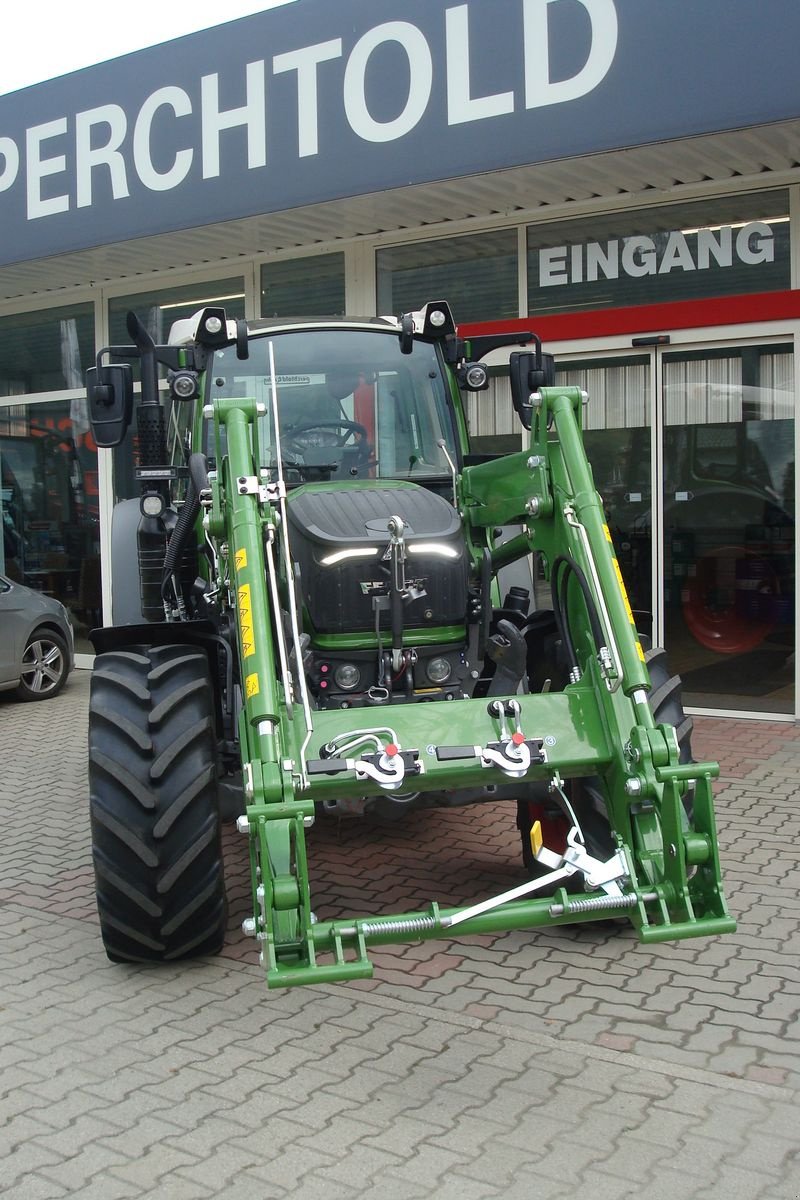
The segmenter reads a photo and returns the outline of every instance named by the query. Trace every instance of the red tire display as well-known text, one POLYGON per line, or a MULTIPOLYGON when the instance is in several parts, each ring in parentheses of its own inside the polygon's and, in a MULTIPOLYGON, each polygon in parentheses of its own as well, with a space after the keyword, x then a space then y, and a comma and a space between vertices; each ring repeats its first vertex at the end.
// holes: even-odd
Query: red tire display
POLYGON ((702 556, 696 563, 696 574, 686 579, 682 592, 682 611, 686 627, 699 644, 720 654, 730 655, 748 652, 758 647, 778 623, 777 610, 780 593, 779 580, 773 567, 764 556, 740 546, 725 545, 715 548, 702 556))

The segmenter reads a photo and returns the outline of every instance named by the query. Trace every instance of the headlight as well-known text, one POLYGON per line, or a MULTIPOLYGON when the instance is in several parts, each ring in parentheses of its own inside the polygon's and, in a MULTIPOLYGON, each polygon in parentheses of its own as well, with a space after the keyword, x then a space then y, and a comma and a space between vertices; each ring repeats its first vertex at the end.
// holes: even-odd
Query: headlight
POLYGON ((358 667, 353 664, 342 664, 335 669, 334 674, 334 680, 337 687, 343 691, 351 691, 357 688, 361 680, 361 675, 358 667))
POLYGON ((429 661, 426 667, 426 673, 430 682, 440 685, 446 682, 450 677, 452 670, 451 663, 445 658, 441 657, 437 657, 429 661))

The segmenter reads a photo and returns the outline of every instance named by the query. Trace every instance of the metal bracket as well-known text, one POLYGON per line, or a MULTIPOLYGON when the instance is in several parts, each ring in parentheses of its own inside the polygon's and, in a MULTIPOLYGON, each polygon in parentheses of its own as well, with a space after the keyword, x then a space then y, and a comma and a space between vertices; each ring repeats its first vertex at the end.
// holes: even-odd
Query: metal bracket
POLYGON ((459 924, 473 917, 536 891, 545 890, 579 872, 584 874, 587 886, 592 889, 599 888, 609 897, 622 897, 622 891, 616 881, 627 874, 627 865, 623 855, 619 850, 605 863, 588 854, 579 839, 581 835, 576 826, 569 831, 566 852, 561 856, 542 847, 536 855, 537 861, 553 868, 545 875, 461 911, 453 916, 442 918, 442 924, 451 927, 459 924))

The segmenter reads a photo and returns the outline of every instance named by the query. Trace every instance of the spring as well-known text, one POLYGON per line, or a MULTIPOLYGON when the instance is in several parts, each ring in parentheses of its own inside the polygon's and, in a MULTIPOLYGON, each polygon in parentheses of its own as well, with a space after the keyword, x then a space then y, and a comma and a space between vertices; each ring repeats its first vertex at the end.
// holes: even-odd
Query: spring
POLYGON ((420 916, 407 919, 396 919, 381 921, 364 921, 359 924, 364 937, 376 936, 385 933, 394 934, 417 934, 427 931, 432 931, 438 928, 439 922, 432 916, 420 916))
POLYGON ((567 906, 557 904, 551 905, 549 909, 549 916, 574 915, 591 912, 630 908, 636 906, 638 900, 635 894, 619 896, 604 896, 571 902, 567 906))

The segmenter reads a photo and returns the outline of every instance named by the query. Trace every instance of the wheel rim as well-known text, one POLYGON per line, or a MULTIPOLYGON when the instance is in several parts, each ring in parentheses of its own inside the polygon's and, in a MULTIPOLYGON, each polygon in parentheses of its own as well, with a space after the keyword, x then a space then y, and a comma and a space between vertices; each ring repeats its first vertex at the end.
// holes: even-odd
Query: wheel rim
POLYGON ((43 695, 55 689, 60 682, 63 670, 63 656, 60 648, 53 640, 41 638, 30 643, 24 654, 21 675, 21 680, 31 692, 43 695))

